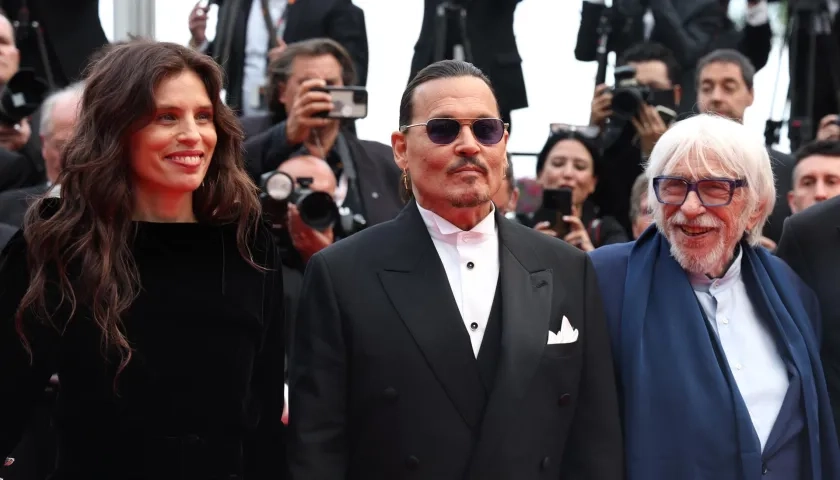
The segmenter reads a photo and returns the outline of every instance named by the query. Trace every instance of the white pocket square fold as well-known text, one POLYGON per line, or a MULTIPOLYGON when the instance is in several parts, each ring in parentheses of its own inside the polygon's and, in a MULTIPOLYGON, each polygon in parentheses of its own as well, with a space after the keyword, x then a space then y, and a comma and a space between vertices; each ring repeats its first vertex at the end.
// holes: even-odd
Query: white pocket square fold
POLYGON ((568 344, 576 342, 578 338, 578 330, 573 328, 567 317, 563 316, 560 330, 556 333, 549 331, 547 345, 562 344, 568 344))

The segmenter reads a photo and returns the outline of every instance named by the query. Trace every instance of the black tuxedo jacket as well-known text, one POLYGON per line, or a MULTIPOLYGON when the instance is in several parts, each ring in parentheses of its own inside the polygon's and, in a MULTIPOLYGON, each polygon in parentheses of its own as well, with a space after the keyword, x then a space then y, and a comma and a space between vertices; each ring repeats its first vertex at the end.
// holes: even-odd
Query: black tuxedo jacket
POLYGON ((836 424, 840 435, 840 281, 840 197, 834 197, 788 218, 785 222, 781 240, 778 245, 776 254, 781 258, 815 291, 820 303, 822 317, 823 341, 821 352, 826 382, 836 424))
POLYGON ((475 357, 442 264, 419 211, 412 200, 395 220, 364 230, 314 255, 307 266, 295 327, 290 366, 290 466, 294 480, 394 480, 404 478, 438 480, 623 479, 622 443, 615 382, 607 331, 593 268, 586 255, 565 243, 509 221, 496 213, 500 247, 500 280, 502 312, 501 352, 493 390, 485 396, 475 357), (579 332, 577 342, 547 345, 548 331, 558 332, 564 315, 579 332))
MULTIPOLYGON (((364 13, 360 8, 352 4, 351 0, 303 0, 289 3, 283 40, 288 44, 308 39, 324 37, 333 39, 345 48, 353 60, 357 76, 357 85, 366 85, 368 65, 368 45, 364 13)), ((208 51, 225 70, 227 83, 226 103, 235 110, 241 110, 247 24, 252 2, 257 0, 220 0, 216 36, 208 51)))
MULTIPOLYGON (((528 103, 523 73, 521 65, 522 60, 518 51, 513 27, 515 9, 520 0, 469 0, 467 11, 467 35, 470 39, 473 56, 473 64, 482 70, 490 79, 499 101, 502 114, 509 116, 509 111, 527 107, 528 103)), ((436 9, 441 0, 425 0, 424 16, 420 34, 416 45, 409 78, 413 78, 418 71, 434 62, 435 46, 435 29, 436 9)))

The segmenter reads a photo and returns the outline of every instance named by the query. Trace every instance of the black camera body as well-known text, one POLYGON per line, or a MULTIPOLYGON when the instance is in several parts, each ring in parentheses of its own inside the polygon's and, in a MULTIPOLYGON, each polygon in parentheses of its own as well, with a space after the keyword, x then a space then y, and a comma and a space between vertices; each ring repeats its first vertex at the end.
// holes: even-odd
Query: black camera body
POLYGON ((0 123, 10 126, 20 123, 24 118, 28 117, 38 109, 49 92, 49 87, 44 81, 37 77, 33 70, 25 69, 20 69, 2 88, 0 95, 0 123))
POLYGON ((635 67, 631 66, 616 67, 614 72, 615 80, 615 84, 612 91, 612 98, 611 107, 614 117, 620 120, 628 121, 635 116, 641 106, 645 104, 649 104, 653 102, 654 98, 653 90, 647 86, 639 84, 635 77, 636 73, 635 67))
POLYGON ((288 174, 276 171, 272 171, 263 175, 261 179, 262 192, 260 196, 263 209, 271 222, 273 227, 277 229, 283 229, 286 225, 286 216, 289 204, 295 205, 303 222, 314 229, 324 231, 335 225, 339 218, 338 208, 332 196, 326 193, 314 191, 310 188, 314 179, 310 177, 298 177, 295 182, 288 174))

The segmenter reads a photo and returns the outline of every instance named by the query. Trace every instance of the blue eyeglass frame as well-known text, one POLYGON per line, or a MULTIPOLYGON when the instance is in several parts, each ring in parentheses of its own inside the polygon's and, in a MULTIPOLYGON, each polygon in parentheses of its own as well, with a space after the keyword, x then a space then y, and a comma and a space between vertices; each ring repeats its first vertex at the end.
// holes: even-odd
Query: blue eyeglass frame
POLYGON ((701 204, 707 207, 720 207, 729 205, 734 197, 735 189, 747 186, 746 179, 714 178, 704 178, 693 182, 683 177, 675 176, 656 176, 652 180, 655 195, 658 201, 663 204, 680 206, 684 204, 688 196, 691 192, 695 192, 701 204), (723 182, 729 184, 729 193, 728 200, 724 203, 707 203, 703 198, 697 187, 704 182, 723 182), (664 180, 673 180, 682 181, 686 186, 686 190, 684 198, 679 202, 665 202, 660 196, 659 184, 664 180))

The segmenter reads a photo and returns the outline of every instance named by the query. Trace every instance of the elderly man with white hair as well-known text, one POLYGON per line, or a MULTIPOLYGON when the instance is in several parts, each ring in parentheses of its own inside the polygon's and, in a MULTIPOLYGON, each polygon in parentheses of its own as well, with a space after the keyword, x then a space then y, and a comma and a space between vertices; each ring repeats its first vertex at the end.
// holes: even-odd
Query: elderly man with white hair
POLYGON ((716 116, 699 115, 677 123, 655 145, 647 169, 649 203, 656 221, 635 242, 604 247, 591 253, 611 333, 624 426, 628 479, 733 480, 815 480, 840 479, 840 453, 819 356, 820 314, 814 293, 781 261, 759 246, 761 229, 776 200, 770 159, 761 139, 736 122, 716 116))

